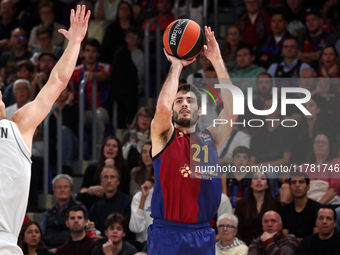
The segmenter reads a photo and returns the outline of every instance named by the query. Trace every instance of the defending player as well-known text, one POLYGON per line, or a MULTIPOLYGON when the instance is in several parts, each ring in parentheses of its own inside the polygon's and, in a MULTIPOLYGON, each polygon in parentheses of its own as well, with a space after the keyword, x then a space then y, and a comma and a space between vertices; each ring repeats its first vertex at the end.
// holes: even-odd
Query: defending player
POLYGON ((87 31, 88 22, 90 15, 90 11, 85 15, 85 6, 78 6, 76 12, 72 9, 70 17, 70 27, 68 31, 61 29, 59 30, 69 41, 64 53, 52 71, 49 79, 38 95, 35 100, 19 109, 14 115, 11 121, 7 120, 5 113, 5 106, 2 100, 2 95, 0 91, 0 254, 22 254, 21 250, 17 245, 17 237, 20 231, 24 217, 27 205, 30 181, 31 165, 31 155, 32 139, 36 128, 43 120, 49 112, 53 104, 61 92, 65 89, 73 71, 78 57, 81 42, 87 31))
MULTIPOLYGON (((151 125, 151 131, 152 147, 151 151, 155 173, 155 184, 151 207, 151 215, 154 219, 153 223, 148 230, 148 254, 206 254, 215 254, 215 232, 210 227, 210 221, 215 215, 220 203, 221 193, 221 180, 217 178, 208 179, 200 178, 190 178, 190 172, 194 172, 190 167, 190 161, 198 161, 198 157, 203 161, 204 153, 208 153, 209 165, 218 165, 218 158, 217 151, 231 131, 230 125, 211 126, 199 133, 195 133, 197 120, 201 114, 200 103, 201 99, 199 91, 194 85, 187 84, 177 87, 182 68, 192 63, 193 61, 180 60, 165 53, 171 64, 168 76, 163 86, 158 99, 155 116, 151 125)), ((210 28, 205 27, 205 31, 207 43, 204 47, 204 53, 211 62, 219 78, 229 78, 214 35, 210 28)), ((218 118, 236 121, 237 116, 232 115, 232 96, 229 90, 221 89, 223 108, 218 118)))

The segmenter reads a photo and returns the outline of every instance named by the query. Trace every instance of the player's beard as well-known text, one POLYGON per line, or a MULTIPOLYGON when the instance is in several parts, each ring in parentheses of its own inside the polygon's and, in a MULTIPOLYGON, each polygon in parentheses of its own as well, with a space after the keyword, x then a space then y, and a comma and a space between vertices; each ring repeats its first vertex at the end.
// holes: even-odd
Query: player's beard
POLYGON ((176 112, 173 113, 173 122, 177 124, 179 126, 185 128, 189 128, 195 125, 197 122, 199 118, 198 113, 198 111, 194 111, 193 113, 192 111, 189 118, 187 117, 180 118, 178 117, 178 113, 176 112))

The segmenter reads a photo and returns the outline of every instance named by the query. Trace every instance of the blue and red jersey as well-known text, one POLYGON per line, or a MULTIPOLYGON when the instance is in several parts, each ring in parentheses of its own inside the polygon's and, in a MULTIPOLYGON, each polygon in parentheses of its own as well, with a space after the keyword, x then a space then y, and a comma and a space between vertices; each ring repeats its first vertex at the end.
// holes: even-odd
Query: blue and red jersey
POLYGON ((206 223, 210 221, 215 215, 220 204, 221 196, 221 181, 217 173, 207 174, 202 173, 198 175, 197 168, 204 166, 217 166, 219 161, 215 143, 209 131, 205 130, 199 133, 185 134, 178 129, 174 129, 171 139, 163 150, 153 158, 153 164, 155 172, 155 182, 154 191, 151 204, 151 217, 158 219, 164 219, 170 221, 195 224, 206 223), (201 178, 191 177, 195 175, 201 176, 201 178))
MULTIPOLYGON (((104 107, 102 108, 107 108, 107 106, 109 95, 109 80, 105 81, 97 81, 97 108, 104 107)), ((73 91, 76 91, 77 100, 79 101, 80 82, 83 80, 84 72, 86 71, 84 63, 75 67, 74 71, 70 80, 70 84, 73 91)), ((92 82, 90 79, 84 89, 84 96, 85 110, 92 110, 92 82)), ((90 72, 97 73, 103 72, 105 71, 111 73, 112 69, 111 65, 106 63, 98 62, 95 68, 90 72)))

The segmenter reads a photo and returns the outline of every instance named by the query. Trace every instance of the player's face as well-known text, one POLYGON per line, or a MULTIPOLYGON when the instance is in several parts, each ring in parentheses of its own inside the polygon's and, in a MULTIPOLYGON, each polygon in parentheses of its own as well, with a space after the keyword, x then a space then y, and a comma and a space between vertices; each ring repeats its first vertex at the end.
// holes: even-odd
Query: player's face
POLYGON ((220 236, 222 242, 226 242, 229 243, 234 241, 235 236, 237 232, 237 230, 236 226, 234 222, 228 219, 222 219, 219 223, 218 228, 218 232, 220 236))
POLYGON ((72 192, 71 185, 69 181, 65 179, 60 179, 56 181, 55 186, 53 192, 54 190, 54 195, 56 196, 58 200, 67 200, 71 198, 72 192))
POLYGON ((264 214, 266 215, 263 216, 262 223, 263 231, 265 232, 272 233, 280 231, 282 228, 282 224, 280 221, 280 217, 277 212, 272 211, 270 211, 264 214))
POLYGON ((150 129, 151 122, 152 118, 146 111, 142 111, 138 116, 137 122, 138 126, 138 130, 142 132, 144 132, 150 129))
POLYGON ((333 217, 333 212, 331 209, 325 208, 323 208, 319 210, 316 221, 316 226, 318 229, 320 235, 327 235, 332 234, 336 225, 336 222, 333 217))
POLYGON ((69 217, 66 222, 67 227, 69 228, 71 232, 75 233, 80 233, 84 231, 84 228, 86 224, 83 211, 70 211, 69 213, 69 217))
POLYGON ((24 234, 24 242, 27 243, 28 246, 37 246, 41 239, 41 234, 39 228, 35 224, 31 224, 26 230, 24 234))
POLYGON ((305 178, 301 177, 297 177, 299 178, 291 178, 291 182, 290 187, 291 193, 293 194, 294 198, 302 198, 306 196, 309 189, 309 185, 307 185, 305 178))
POLYGON ((118 174, 116 170, 111 168, 107 168, 102 171, 101 180, 101 185, 102 185, 105 192, 112 192, 116 191, 118 186, 120 183, 119 179, 118 178, 118 174))
POLYGON ((107 158, 111 158, 114 159, 118 154, 118 145, 117 141, 113 139, 110 139, 106 141, 104 148, 104 156, 107 160, 107 158))
POLYGON ((197 99, 196 95, 192 92, 179 91, 175 100, 173 107, 173 119, 174 123, 175 123, 182 127, 188 127, 192 126, 197 123, 197 121, 200 115, 200 110, 198 107, 197 99))
POLYGON ((114 224, 110 226, 109 225, 107 230, 105 230, 105 234, 108 238, 110 240, 115 244, 116 244, 122 241, 123 237, 125 237, 125 234, 124 229, 122 225, 118 223, 114 223, 114 224))
POLYGON ((322 135, 324 134, 320 134, 316 136, 313 142, 313 150, 316 157, 327 157, 329 154, 330 150, 329 145, 329 141, 327 137, 328 136, 322 135))
POLYGON ((151 147, 151 145, 149 144, 145 144, 143 147, 141 154, 142 156, 142 160, 144 164, 144 165, 149 166, 153 165, 152 164, 152 162, 149 151, 150 151, 151 147))
POLYGON ((255 173, 251 181, 251 187, 253 190, 254 191, 259 191, 257 192, 263 191, 268 188, 268 180, 266 176, 262 173, 255 173))

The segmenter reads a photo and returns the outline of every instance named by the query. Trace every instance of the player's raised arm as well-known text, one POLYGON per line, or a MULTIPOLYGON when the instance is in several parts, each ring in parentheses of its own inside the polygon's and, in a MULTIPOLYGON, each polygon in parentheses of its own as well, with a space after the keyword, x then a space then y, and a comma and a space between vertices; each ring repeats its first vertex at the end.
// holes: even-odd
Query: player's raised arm
POLYGON ((58 30, 69 40, 68 44, 62 56, 53 69, 45 86, 41 90, 34 101, 26 105, 14 114, 12 121, 16 123, 28 147, 31 148, 33 134, 37 126, 41 123, 48 113, 61 92, 65 89, 73 72, 79 53, 81 43, 86 34, 90 15, 90 11, 86 13, 85 5, 82 6, 78 5, 76 11, 71 10, 70 19, 70 27, 68 31, 62 29, 58 30))
MULTIPOLYGON (((233 115, 233 98, 231 92, 227 89, 221 89, 221 95, 223 107, 217 119, 224 119, 228 120, 228 124, 224 124, 213 126, 208 127, 208 129, 211 133, 213 137, 216 144, 218 150, 229 135, 232 129, 230 125, 230 120, 236 121, 238 115, 233 115)), ((206 56, 212 64, 216 72, 217 76, 222 84, 232 84, 220 52, 219 46, 217 42, 213 32, 210 27, 205 27, 205 32, 207 45, 204 46, 204 52, 206 56)))
POLYGON ((151 124, 152 151, 152 156, 157 155, 164 147, 169 140, 174 129, 172 122, 172 106, 175 100, 179 83, 180 75, 184 66, 191 64, 196 59, 189 61, 185 60, 181 60, 169 55, 164 49, 164 52, 168 59, 171 63, 170 69, 167 77, 160 92, 157 102, 155 114, 151 124))

